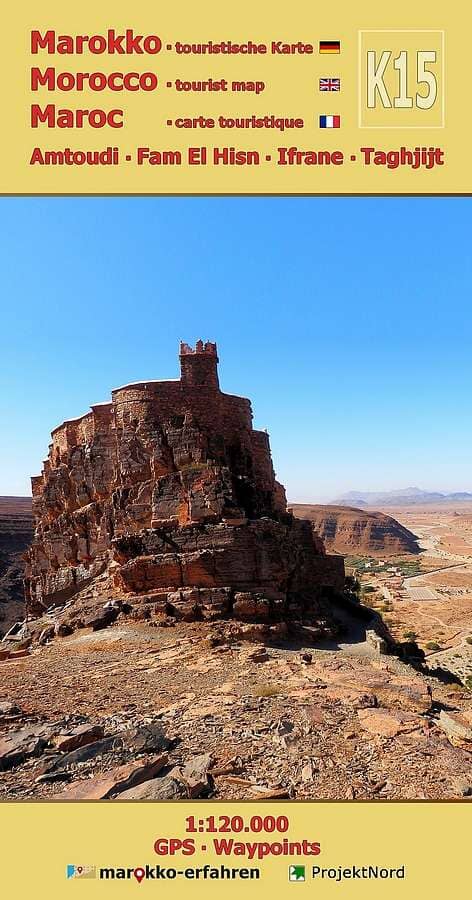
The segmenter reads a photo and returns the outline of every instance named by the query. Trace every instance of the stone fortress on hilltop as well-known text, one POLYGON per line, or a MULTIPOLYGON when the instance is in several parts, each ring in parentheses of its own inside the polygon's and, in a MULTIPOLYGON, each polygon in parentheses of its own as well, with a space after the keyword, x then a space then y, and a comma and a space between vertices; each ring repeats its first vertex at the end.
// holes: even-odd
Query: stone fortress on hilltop
POLYGON ((315 535, 309 521, 297 519, 287 512, 284 488, 276 481, 267 433, 252 429, 251 401, 219 390, 217 344, 199 341, 194 348, 180 344, 180 379, 131 383, 113 391, 111 402, 95 405, 82 417, 68 420, 54 430, 42 474, 32 479, 35 536, 27 557, 26 598, 29 612, 39 614, 51 605, 59 606, 83 592, 101 603, 114 597, 152 605, 157 615, 199 619, 226 617, 265 621, 317 615, 321 598, 344 589, 343 557, 327 555, 322 541, 315 535))

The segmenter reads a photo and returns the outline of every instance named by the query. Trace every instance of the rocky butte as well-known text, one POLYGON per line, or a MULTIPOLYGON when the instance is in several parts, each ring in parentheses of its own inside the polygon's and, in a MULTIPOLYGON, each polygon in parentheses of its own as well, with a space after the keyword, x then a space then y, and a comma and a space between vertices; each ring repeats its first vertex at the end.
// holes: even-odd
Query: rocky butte
POLYGON ((17 620, 24 618, 24 599, 23 590, 24 562, 23 555, 30 545, 33 535, 33 526, 30 497, 0 497, 0 638, 5 634, 17 620))
POLYGON ((198 341, 194 349, 184 343, 180 345, 180 379, 132 383, 113 391, 111 402, 94 405, 86 415, 65 422, 53 431, 49 453, 41 475, 32 479, 35 536, 27 557, 26 600, 29 613, 40 614, 49 606, 60 606, 80 594, 101 605, 114 597, 151 605, 154 615, 197 620, 224 617, 265 622, 304 617, 316 620, 323 599, 344 589, 343 557, 327 555, 322 540, 314 534, 311 523, 287 513, 284 489, 275 479, 267 433, 253 428, 250 401, 219 390, 217 344, 198 341))
POLYGON ((290 508, 296 516, 310 520, 316 533, 321 537, 328 550, 343 554, 387 555, 418 554, 420 550, 416 537, 412 532, 392 517, 382 512, 355 508, 344 505, 323 505, 291 504, 290 508))

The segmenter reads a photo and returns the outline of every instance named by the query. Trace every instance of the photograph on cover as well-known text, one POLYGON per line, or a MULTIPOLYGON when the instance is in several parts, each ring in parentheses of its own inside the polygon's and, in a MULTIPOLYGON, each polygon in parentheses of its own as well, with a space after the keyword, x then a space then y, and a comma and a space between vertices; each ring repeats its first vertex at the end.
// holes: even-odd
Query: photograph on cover
POLYGON ((441 198, 14 198, 0 199, 2 278, 0 504, 0 800, 131 799, 443 800, 472 794, 472 567, 470 201, 441 198))

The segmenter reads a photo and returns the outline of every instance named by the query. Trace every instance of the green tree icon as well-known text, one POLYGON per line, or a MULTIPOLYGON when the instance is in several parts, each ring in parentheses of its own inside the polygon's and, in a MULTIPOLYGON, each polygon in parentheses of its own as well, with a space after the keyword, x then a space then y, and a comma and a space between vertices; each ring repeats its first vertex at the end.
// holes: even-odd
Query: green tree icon
POLYGON ((301 865, 290 865, 289 868, 289 880, 296 882, 305 882, 305 866, 301 865))

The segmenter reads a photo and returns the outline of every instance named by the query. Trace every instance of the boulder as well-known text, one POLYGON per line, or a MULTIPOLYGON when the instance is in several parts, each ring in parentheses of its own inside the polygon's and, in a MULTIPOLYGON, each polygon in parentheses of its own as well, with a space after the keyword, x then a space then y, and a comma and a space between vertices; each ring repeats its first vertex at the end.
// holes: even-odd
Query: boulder
POLYGON ((450 742, 457 746, 472 750, 472 728, 466 718, 460 714, 456 712, 441 710, 437 722, 439 726, 446 734, 450 742))
POLYGON ((110 736, 100 740, 87 744, 67 753, 56 753, 41 760, 38 770, 45 773, 56 771, 64 771, 74 767, 81 763, 87 762, 99 756, 121 747, 121 743, 119 737, 115 736, 110 736))
POLYGON ((5 771, 20 765, 30 758, 41 755, 48 743, 52 733, 52 730, 46 726, 36 725, 32 725, 24 728, 18 731, 8 733, 0 739, 0 771, 5 771))
POLYGON ((7 717, 14 716, 21 714, 21 710, 19 706, 13 702, 8 700, 0 701, 0 719, 7 717))
POLYGON ((261 646, 250 652, 247 656, 247 661, 258 664, 263 663, 269 661, 271 657, 264 646, 261 646))
POLYGON ((161 754, 160 756, 144 761, 140 761, 121 766, 108 772, 92 778, 72 784, 55 797, 56 799, 65 800, 96 800, 107 799, 137 786, 155 777, 167 763, 167 754, 161 754))
POLYGON ((118 737, 124 749, 130 750, 135 753, 146 753, 166 750, 171 747, 172 742, 165 734, 162 724, 158 723, 150 723, 152 724, 140 725, 121 734, 118 737))
POLYGON ((387 737, 392 737, 401 733, 412 731, 422 727, 423 723, 421 719, 412 713, 389 709, 377 708, 360 708, 357 712, 361 726, 372 734, 387 737))
POLYGON ((234 618, 244 621, 253 621, 255 620, 266 621, 270 618, 271 610, 271 606, 269 600, 256 594, 249 592, 236 592, 234 597, 233 608, 233 614, 234 618))
POLYGON ((72 634, 74 629, 68 622, 61 622, 56 625, 54 630, 56 636, 63 637, 68 636, 72 634))
POLYGON ((472 796, 472 773, 469 777, 461 776, 455 776, 451 778, 451 785, 453 789, 455 795, 459 797, 468 797, 472 796))
POLYGON ((369 628, 366 632, 366 641, 374 650, 377 654, 382 655, 386 654, 388 650, 387 642, 375 631, 369 628))
MULTIPOLYGON (((9 661, 18 659, 26 657, 30 655, 29 645, 25 648, 16 650, 10 650, 7 657, 6 657, 9 661)), ((29 639, 29 644, 31 644, 31 639, 29 639)))
POLYGON ((188 798, 187 788, 182 781, 169 775, 164 777, 151 780, 134 788, 118 793, 117 800, 153 800, 158 801, 188 798))
POLYGON ((49 625, 44 628, 40 633, 38 640, 38 645, 44 645, 53 639, 55 635, 55 625, 49 625))
POLYGON ((68 730, 61 732, 53 738, 53 744, 57 751, 66 753, 99 740, 104 737, 104 728, 100 725, 82 724, 68 730))
POLYGON ((84 627, 91 627, 94 632, 105 628, 112 624, 116 619, 119 613, 118 609, 109 606, 107 609, 103 609, 95 613, 84 619, 84 627))
POLYGON ((208 753, 196 756, 182 766, 175 767, 169 774, 169 776, 183 782, 187 789, 188 796, 193 799, 209 793, 213 787, 213 781, 209 771, 214 761, 212 755, 208 753))

